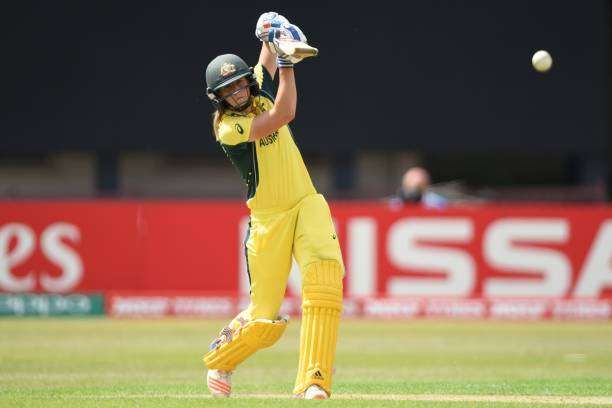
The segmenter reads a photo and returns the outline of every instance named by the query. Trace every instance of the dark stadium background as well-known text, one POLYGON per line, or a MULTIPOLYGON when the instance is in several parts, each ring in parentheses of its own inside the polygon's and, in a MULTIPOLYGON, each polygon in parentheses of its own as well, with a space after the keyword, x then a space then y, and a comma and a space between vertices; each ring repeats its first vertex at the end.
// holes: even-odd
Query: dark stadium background
POLYGON ((282 12, 303 28, 312 44, 320 48, 320 57, 298 65, 299 107, 293 130, 306 158, 327 158, 333 163, 331 195, 360 198, 351 188, 356 184, 355 156, 364 152, 414 151, 430 169, 436 181, 461 180, 471 186, 604 184, 610 192, 609 80, 609 4, 605 1, 443 1, 377 2, 364 7, 348 2, 313 3, 308 6, 275 1, 251 6, 202 1, 15 2, 4 5, 1 66, 3 91, 1 163, 25 165, 42 161, 52 152, 86 152, 95 158, 97 193, 121 196, 119 158, 124 152, 152 152, 168 155, 180 163, 182 157, 219 158, 221 153, 209 130, 209 102, 198 103, 204 69, 209 60, 221 53, 234 52, 254 64, 260 48, 252 33, 258 14, 269 9, 282 12), (552 71, 544 75, 534 72, 529 60, 537 49, 548 49, 555 59, 552 71))

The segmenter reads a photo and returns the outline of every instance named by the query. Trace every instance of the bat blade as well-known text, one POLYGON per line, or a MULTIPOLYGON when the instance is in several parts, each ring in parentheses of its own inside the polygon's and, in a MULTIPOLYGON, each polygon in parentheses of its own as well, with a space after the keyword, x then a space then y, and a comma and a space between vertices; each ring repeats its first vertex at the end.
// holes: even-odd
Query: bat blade
POLYGON ((318 55, 318 49, 307 44, 303 42, 295 41, 278 41, 277 46, 281 51, 288 55, 303 58, 309 57, 313 57, 318 55))

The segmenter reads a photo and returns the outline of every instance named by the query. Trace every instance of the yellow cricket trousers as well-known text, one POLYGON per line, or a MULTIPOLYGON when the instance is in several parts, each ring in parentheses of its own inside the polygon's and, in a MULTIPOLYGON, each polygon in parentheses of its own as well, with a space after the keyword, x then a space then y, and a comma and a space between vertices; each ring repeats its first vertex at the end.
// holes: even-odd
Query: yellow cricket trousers
POLYGON ((247 313, 250 319, 276 319, 284 296, 292 262, 292 256, 294 256, 303 274, 311 263, 326 260, 336 261, 343 265, 340 247, 327 202, 321 194, 313 194, 305 197, 294 207, 285 211, 278 212, 252 211, 246 245, 247 267, 250 280, 250 303, 247 313))

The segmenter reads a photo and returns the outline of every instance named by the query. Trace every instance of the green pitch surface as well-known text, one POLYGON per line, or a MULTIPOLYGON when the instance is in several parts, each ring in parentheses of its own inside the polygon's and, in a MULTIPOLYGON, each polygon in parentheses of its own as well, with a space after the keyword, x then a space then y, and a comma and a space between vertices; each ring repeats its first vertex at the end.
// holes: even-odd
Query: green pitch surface
POLYGON ((263 350, 244 363, 234 376, 235 396, 228 400, 212 400, 204 386, 204 367, 200 359, 211 340, 225 321, 171 320, 57 319, 0 319, 0 407, 96 407, 119 406, 150 407, 278 407, 323 404, 332 407, 497 407, 612 406, 612 324, 607 322, 574 323, 460 322, 432 321, 343 321, 337 357, 333 399, 324 402, 289 399, 296 370, 299 322, 293 321, 283 339, 271 349, 263 350))

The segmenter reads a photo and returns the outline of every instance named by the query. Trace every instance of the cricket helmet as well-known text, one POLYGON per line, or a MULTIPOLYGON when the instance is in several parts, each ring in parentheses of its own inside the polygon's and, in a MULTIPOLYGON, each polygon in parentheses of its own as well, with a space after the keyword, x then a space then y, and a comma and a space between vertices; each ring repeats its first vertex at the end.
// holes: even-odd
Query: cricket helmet
MULTIPOLYGON (((229 95, 224 98, 218 93, 220 89, 242 78, 247 78, 251 96, 255 96, 259 94, 259 86, 254 76, 254 72, 253 68, 248 66, 243 59, 233 54, 223 54, 213 59, 208 65, 206 69, 206 92, 208 97, 216 108, 223 105, 230 107, 225 100, 229 95)), ((231 107, 232 109, 243 110, 250 104, 250 101, 238 107, 231 107)))

